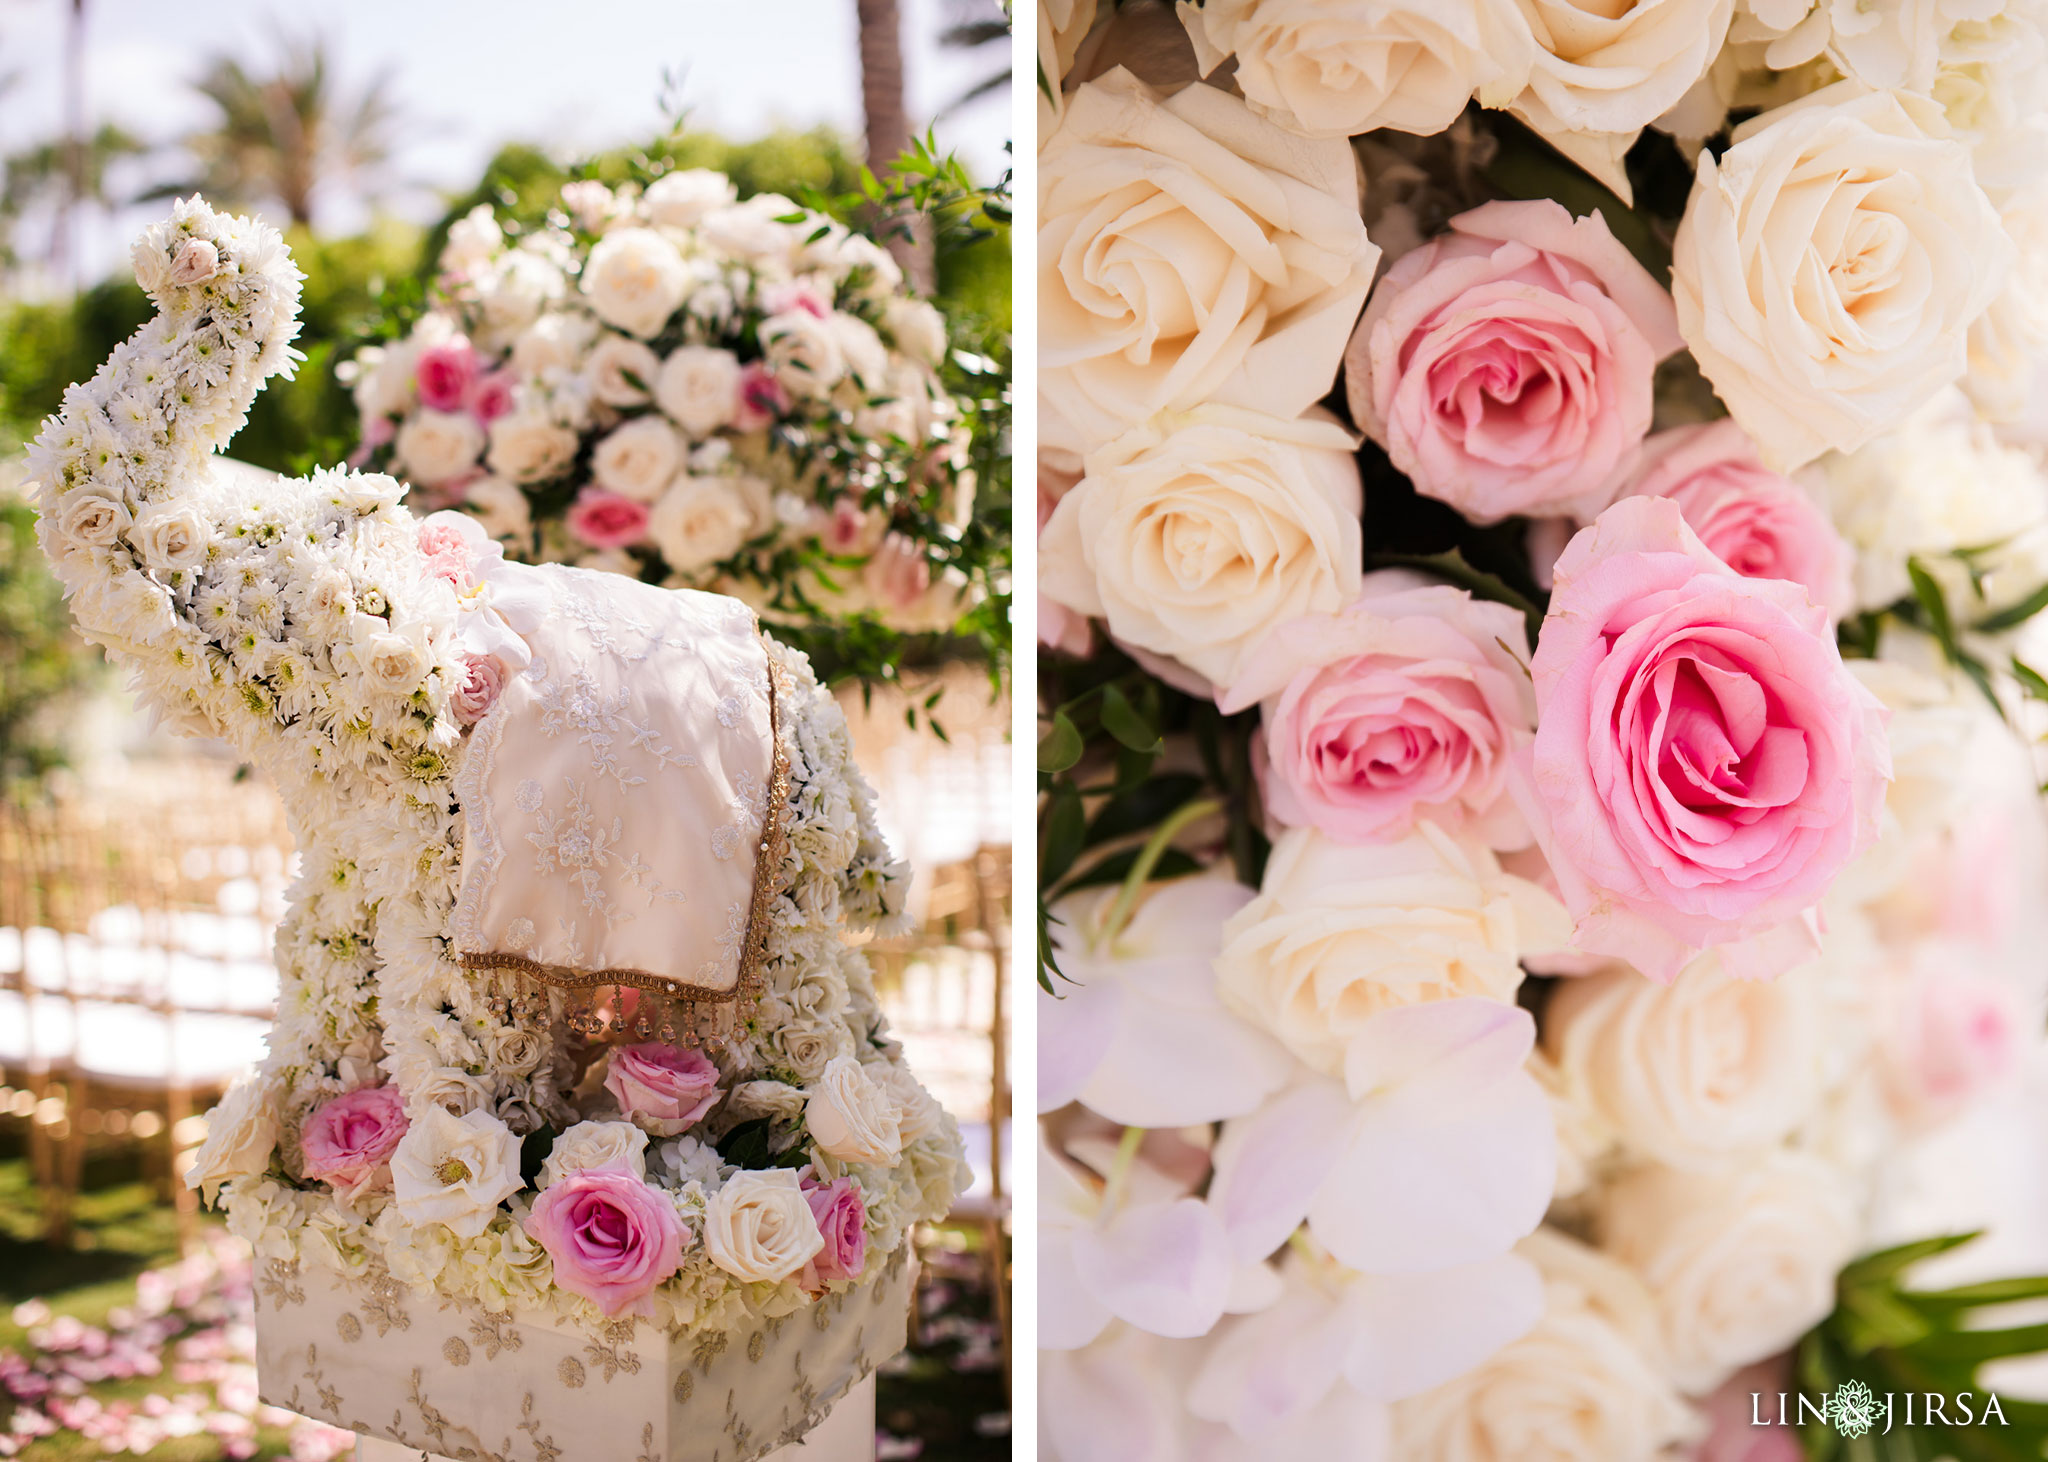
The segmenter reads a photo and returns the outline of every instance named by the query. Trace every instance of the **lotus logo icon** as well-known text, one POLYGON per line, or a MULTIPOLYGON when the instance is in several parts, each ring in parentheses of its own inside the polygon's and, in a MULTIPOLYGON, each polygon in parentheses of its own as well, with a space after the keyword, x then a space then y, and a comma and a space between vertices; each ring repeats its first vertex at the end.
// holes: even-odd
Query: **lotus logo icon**
POLYGON ((1877 1418, 1878 1410, 1874 1396, 1867 1385, 1860 1381, 1851 1380, 1842 1382, 1824 1404, 1826 1418, 1837 1433, 1845 1439, 1857 1439, 1870 1432, 1877 1418))

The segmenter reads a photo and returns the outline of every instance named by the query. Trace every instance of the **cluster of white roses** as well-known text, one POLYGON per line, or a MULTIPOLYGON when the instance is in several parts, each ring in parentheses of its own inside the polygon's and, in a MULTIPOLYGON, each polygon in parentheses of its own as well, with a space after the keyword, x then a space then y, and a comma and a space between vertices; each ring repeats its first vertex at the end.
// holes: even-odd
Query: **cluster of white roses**
POLYGON ((519 559, 571 563, 738 595, 773 617, 794 612, 776 599, 778 552, 800 545, 832 560, 803 575, 805 593, 830 616, 873 612, 901 630, 946 630, 968 609, 963 577, 896 506, 935 491, 953 533, 971 510, 974 485, 960 409, 937 375, 948 348, 947 325, 933 305, 907 292, 895 261, 871 240, 774 194, 740 200, 726 176, 695 168, 664 174, 642 190, 586 180, 568 184, 547 225, 510 236, 486 204, 453 224, 440 262, 434 302, 402 341, 366 349, 345 367, 362 421, 364 463, 387 467, 412 485, 415 502, 470 511, 519 559))
MULTIPOLYGON (((1137 0, 1040 3, 1040 639, 1070 657, 1109 641, 1152 677, 1232 715, 1254 709, 1255 794, 1209 766, 1203 781, 1257 807, 1273 845, 1256 891, 1214 869, 1180 880, 1068 894, 1049 910, 1057 976, 1041 1004, 1043 1433, 1060 1459, 1334 1456, 1443 1462, 1749 1455, 1747 1392, 1788 1389, 1786 1352, 1831 1311, 1842 1266, 1876 1245, 1921 1236, 1900 1176, 2040 1053, 2039 886, 2048 850, 2027 733, 2040 721, 2048 545, 2041 369, 2047 359, 2048 9, 2031 0, 1671 0, 1600 8, 1541 0, 1137 0), (1368 559, 1442 548, 1371 538, 1447 515, 1472 528, 1510 522, 1550 603, 1546 619, 1368 559), (1477 106, 1511 113, 1617 195, 1614 230, 1484 172, 1498 135, 1477 106), (1683 168, 1665 213, 1635 209, 1624 157, 1649 132, 1636 166, 1683 168), (1621 246, 1623 219, 1675 244, 1668 282, 1621 246)), ((1176 845, 1220 862, 1212 817, 1181 827, 1176 845)))
POLYGON ((460 969, 446 939, 460 875, 463 818, 451 790, 465 752, 459 623, 483 606, 432 570, 392 478, 341 471, 259 485, 209 477, 207 458, 236 431, 264 378, 291 367, 300 277, 276 232, 189 199, 136 243, 135 270, 160 312, 87 383, 72 388, 30 454, 44 541, 83 631, 131 668, 146 703, 189 730, 224 736, 277 779, 301 849, 302 871, 276 941, 281 1003, 268 1061, 215 1110, 191 1180, 223 1191, 232 1226, 268 1257, 384 1271, 414 1287, 593 1322, 631 1303, 673 1326, 727 1326, 786 1311, 857 1276, 949 1205, 965 1176, 957 1130, 904 1066, 877 1007, 866 963, 843 935, 899 918, 906 870, 889 857, 837 708, 798 653, 773 647, 785 686, 781 736, 791 772, 786 845, 767 941, 762 1000, 719 1061, 656 1047, 689 1081, 687 1121, 650 1103, 566 1089, 562 996, 539 994, 508 972, 460 969), (579 1272, 572 1288, 573 1220, 539 1212, 550 1193, 595 1170, 633 1175, 624 1211, 650 1224, 635 1273, 579 1272), (753 1168, 723 1159, 716 1143, 754 1119, 768 1126, 753 1168), (531 1193, 521 1167, 521 1138, 548 1125, 560 1132, 531 1193))

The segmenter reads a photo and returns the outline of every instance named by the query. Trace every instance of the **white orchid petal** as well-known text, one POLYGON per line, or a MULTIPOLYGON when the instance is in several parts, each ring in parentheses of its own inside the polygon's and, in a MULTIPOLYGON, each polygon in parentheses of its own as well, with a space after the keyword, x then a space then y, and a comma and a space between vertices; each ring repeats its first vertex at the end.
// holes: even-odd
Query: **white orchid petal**
POLYGON ((1038 1246, 1038 1330, 1040 1347, 1047 1350, 1073 1350, 1089 1344, 1099 1336, 1112 1319, 1111 1312, 1076 1269, 1074 1247, 1077 1230, 1040 1227, 1038 1246))
POLYGON ((1306 1218, 1315 1193, 1330 1168, 1331 1154, 1351 1121, 1351 1104, 1336 1083, 1311 1077, 1267 1101, 1258 1111, 1227 1124, 1216 1148, 1208 1202, 1229 1235, 1232 1251, 1240 1261, 1263 1260, 1281 1246, 1306 1218))
POLYGON ((1038 1046, 1039 1112, 1049 1112, 1080 1098, 1082 1089, 1098 1068, 1110 1043, 1122 1001, 1121 983, 1111 978, 1095 978, 1085 984, 1055 979, 1056 995, 1038 995, 1039 1040, 1038 1046))
POLYGON ((1183 1349, 1120 1325, 1087 1349, 1044 1355, 1039 1367, 1041 1462, 1187 1462, 1189 1422, 1180 1395, 1184 1382, 1178 1363, 1183 1349))
POLYGON ((1342 1369, 1351 1386, 1363 1395, 1387 1402, 1416 1395, 1472 1370, 1502 1347, 1528 1333, 1541 1317, 1544 1301, 1541 1277, 1532 1264, 1514 1253, 1425 1274, 1371 1276, 1355 1283, 1343 1302, 1350 1322, 1349 1346, 1342 1369))
POLYGON ((1255 1316, 1235 1320, 1218 1331, 1190 1385, 1187 1400, 1190 1411, 1201 1418, 1226 1425, 1246 1439, 1259 1439, 1320 1404, 1339 1380, 1346 1348, 1341 1313, 1334 1299, 1314 1284, 1295 1282, 1274 1306, 1255 1316))
POLYGON ((1278 1272, 1268 1263, 1239 1264, 1233 1271, 1225 1305, 1226 1312, 1232 1314, 1250 1314, 1263 1311, 1278 1301, 1283 1291, 1283 1282, 1278 1272))
POLYGON ((1074 1268, 1081 1281, 1116 1317, 1149 1332, 1171 1338, 1190 1338, 1206 1334, 1222 1316, 1233 1270, 1222 1227, 1199 1199, 1183 1198, 1164 1205, 1126 1206, 1100 1229, 1073 1233, 1074 1268))
POLYGON ((1427 1087, 1430 1097, 1451 1102, 1480 1093, 1488 1080, 1523 1067, 1534 1044, 1535 1027, 1532 1015, 1518 1007, 1472 997, 1389 1009, 1376 1015, 1354 1036, 1345 1059, 1345 1081, 1352 1096, 1359 1099, 1400 1086, 1427 1087))
MULTIPOLYGON (((1150 1128, 1190 1126, 1244 1115, 1285 1082, 1294 1063, 1276 1042, 1220 1008, 1145 1000, 1136 984, 1127 984, 1113 1033, 1101 1060, 1079 1097, 1088 1107, 1117 1122, 1150 1128)), ((1205 961, 1198 978, 1213 980, 1205 961)))

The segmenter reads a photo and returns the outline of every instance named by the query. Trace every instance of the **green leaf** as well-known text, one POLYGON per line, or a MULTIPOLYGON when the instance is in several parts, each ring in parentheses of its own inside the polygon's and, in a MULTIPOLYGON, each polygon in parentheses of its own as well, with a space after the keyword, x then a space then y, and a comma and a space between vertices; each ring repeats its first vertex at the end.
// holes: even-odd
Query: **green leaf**
POLYGON ((1109 684, 1104 689, 1101 711, 1101 725, 1122 745, 1134 751, 1155 752, 1161 749, 1162 743, 1159 734, 1135 708, 1117 685, 1109 684))
POLYGON ((1854 1261, 1843 1270, 1839 1282, 1841 1286, 1851 1286, 1895 1279, 1906 1269, 1923 1260, 1968 1244, 1981 1235, 1980 1230, 1913 1241, 1870 1254, 1854 1261))
POLYGON ((2048 701, 2048 679, 2014 656, 2011 661, 2011 669, 2023 692, 2031 698, 2048 701))
POLYGON ((1529 640, 1532 646, 1540 633, 1544 615, 1542 609, 1499 577, 1473 567, 1456 547, 1436 554, 1375 554, 1372 561, 1374 567, 1405 567, 1431 574, 1465 590, 1477 599, 1504 604, 1523 614, 1527 623, 1529 640))
MULTIPOLYGON (((1142 847, 1130 847, 1094 862, 1058 889, 1059 896, 1087 888, 1121 884, 1128 876, 1142 851, 1142 847)), ((1152 881, 1164 881, 1200 872, 1204 866, 1192 856, 1179 849, 1169 849, 1162 853, 1152 870, 1152 881)))
POLYGON ((1086 828, 1083 803, 1078 789, 1070 783, 1062 783, 1053 790, 1044 812, 1040 846, 1040 889, 1050 888, 1067 873, 1083 848, 1086 828))
POLYGON ((1917 558, 1909 557, 1906 566, 1914 596, 1926 616, 1929 629, 1953 661, 1957 648, 1952 619, 1940 586, 1917 558))
POLYGON ((1091 821, 1087 832, 1086 845, 1091 847, 1145 831, 1161 822, 1198 793, 1203 785, 1201 778, 1192 774, 1178 773, 1153 777, 1126 792, 1120 792, 1104 803, 1091 821))
POLYGON ((1055 711, 1051 728, 1041 740, 1038 749, 1038 767, 1042 773, 1057 774, 1072 768, 1080 759, 1085 745, 1079 731, 1063 711, 1055 711))
POLYGON ((2048 607, 2048 583, 2044 583, 2024 599, 2012 605, 1977 620, 1971 628, 1982 633, 1998 633, 2018 626, 2048 607))

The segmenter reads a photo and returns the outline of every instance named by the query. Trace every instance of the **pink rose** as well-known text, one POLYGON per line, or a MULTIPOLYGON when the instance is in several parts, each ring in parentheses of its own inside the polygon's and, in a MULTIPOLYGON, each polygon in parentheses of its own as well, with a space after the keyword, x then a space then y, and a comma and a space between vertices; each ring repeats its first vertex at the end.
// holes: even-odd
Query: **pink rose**
POLYGON ((1619 958, 1663 982, 1705 947, 1719 946, 1725 970, 1738 977, 1772 976, 1816 951, 1810 912, 1847 862, 1875 837, 1890 765, 1882 705, 1843 667, 1827 617, 1791 582, 1741 578, 1704 547, 1669 500, 1631 496, 1616 503, 1573 539, 1555 566, 1556 585, 1532 665, 1538 714, 1532 761, 1536 829, 1565 903, 1577 920, 1574 941, 1580 951, 1619 958))
POLYGON ((790 396, 765 363, 757 361, 745 365, 740 373, 733 424, 734 429, 741 432, 757 430, 772 424, 790 408, 790 396))
POLYGON ((486 655, 464 657, 465 677, 451 699, 451 706, 460 725, 472 725, 481 720, 495 704, 502 692, 505 674, 503 665, 496 656, 486 655))
POLYGON ((761 292, 761 306, 764 314, 773 315, 793 311, 802 311, 822 320, 832 313, 831 302, 810 281, 792 280, 767 285, 761 292))
POLYGON ((639 542, 645 537, 649 515, 648 506, 606 489, 591 486, 583 489, 565 516, 566 526, 575 537, 592 547, 602 549, 623 548, 639 542))
POLYGON ((418 531, 418 546, 426 561, 426 570, 430 576, 445 579, 460 595, 473 585, 470 551, 465 537, 458 526, 446 521, 430 520, 422 523, 418 531))
POLYGON ((1280 626, 1248 660, 1249 671, 1218 700, 1227 714, 1257 703, 1263 708, 1255 763, 1269 816, 1284 826, 1312 825, 1344 843, 1385 842, 1405 837, 1420 814, 1459 830, 1471 825, 1497 848, 1527 845, 1527 825, 1504 791, 1511 750, 1536 724, 1527 671, 1512 648, 1526 643, 1525 620, 1508 606, 1474 600, 1462 590, 1396 571, 1367 575, 1360 599, 1336 614, 1307 616, 1280 626))
POLYGON ((1445 501, 1474 522, 1598 509, 1650 426, 1654 365, 1681 347, 1671 298, 1614 238, 1598 213, 1576 220, 1553 200, 1493 201, 1451 220, 1451 232, 1404 256, 1378 283, 1346 352, 1347 393, 1354 418, 1423 494, 1445 501))
POLYGON ((645 1296, 680 1268, 682 1249, 692 1236, 670 1200, 631 1172, 607 1167, 576 1170, 553 1183, 537 1197, 524 1227, 550 1255, 557 1285, 593 1301, 610 1316, 632 1308, 637 1313, 652 1314, 645 1296))
POLYGON ((449 340, 422 350, 415 365, 415 379, 421 404, 433 410, 454 412, 465 406, 478 373, 476 352, 466 337, 456 336, 449 340))
POLYGON ((388 1161, 408 1128, 402 1096, 396 1086, 362 1087, 327 1100, 307 1117, 301 1129, 302 1171, 306 1178, 327 1182, 348 1199, 389 1183, 388 1161))
POLYGON ((804 1278, 805 1288, 815 1290, 835 1281, 858 1278, 864 1268, 867 1242, 865 1230, 866 1213, 863 1192, 852 1179, 842 1177, 826 1185, 807 1180, 803 1195, 825 1240, 824 1247, 810 1262, 804 1278))
POLYGON ((2005 1079, 2017 1064, 2025 1018, 2018 992, 2005 981, 1968 972, 1972 959, 1969 949, 1939 944, 1930 946, 1933 955, 1908 982, 1891 1017, 1884 1043, 1888 1059, 1877 1063, 1892 1107, 1901 1121, 1915 1131, 1935 1126, 1956 1116, 2005 1079))
POLYGON ((918 602, 931 586, 931 566, 921 546, 901 533, 890 532, 863 569, 863 582, 872 594, 888 608, 906 609, 918 602))
POLYGON ((515 398, 516 375, 510 370, 500 370, 478 377, 469 390, 464 403, 478 420, 486 424, 509 412, 516 403, 515 398))
POLYGON ((835 498, 819 518, 819 539, 828 552, 840 556, 859 556, 871 553, 879 542, 886 520, 880 510, 865 510, 856 494, 844 493, 835 498))
POLYGON ((1732 418, 1678 428, 1650 436, 1619 494, 1670 497, 1706 547, 1744 577, 1791 580, 1805 587, 1812 601, 1840 620, 1854 605, 1851 554, 1825 513, 1793 482, 1763 466, 1754 444, 1732 418))
POLYGON ((179 286, 189 286, 210 280, 218 271, 218 250, 212 242, 199 239, 187 239, 180 247, 173 260, 170 273, 170 283, 179 286))
POLYGON ((719 1100, 719 1074, 715 1065, 700 1052, 662 1044, 615 1047, 603 1086, 618 1102, 622 1112, 648 1131, 663 1136, 677 1136, 703 1118, 719 1100))

